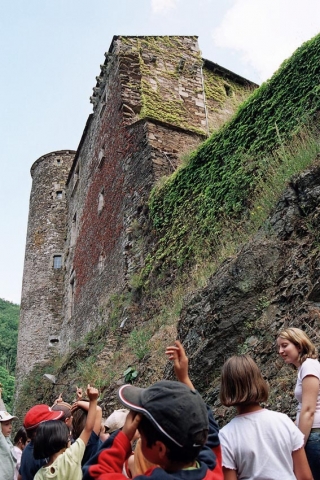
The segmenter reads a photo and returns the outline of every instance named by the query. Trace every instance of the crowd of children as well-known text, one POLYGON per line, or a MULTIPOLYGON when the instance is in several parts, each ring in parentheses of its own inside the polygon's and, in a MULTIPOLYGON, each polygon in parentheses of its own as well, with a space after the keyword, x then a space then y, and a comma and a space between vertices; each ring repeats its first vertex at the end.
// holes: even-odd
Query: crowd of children
POLYGON ((124 480, 131 477, 140 480, 237 480, 241 479, 264 480, 318 480, 320 473, 320 444, 309 439, 314 432, 316 441, 320 436, 320 397, 319 389, 320 371, 317 364, 314 345, 300 329, 288 329, 281 332, 277 341, 280 354, 286 363, 293 363, 298 369, 298 392, 299 408, 297 426, 284 414, 263 408, 260 403, 267 401, 269 392, 268 385, 257 365, 249 355, 233 356, 226 361, 222 368, 220 392, 221 403, 226 406, 234 406, 238 414, 220 430, 211 410, 194 387, 188 373, 188 359, 181 343, 177 341, 166 349, 166 355, 173 363, 177 381, 162 380, 146 388, 140 388, 127 383, 118 390, 118 399, 124 408, 114 411, 106 420, 102 420, 102 410, 97 404, 99 394, 97 389, 88 385, 86 393, 89 401, 84 401, 81 388, 76 390, 77 400, 71 405, 58 398, 52 407, 43 404, 32 407, 25 415, 22 426, 17 432, 12 445, 10 438, 14 417, 5 411, 0 411, 0 480, 124 480), (309 445, 313 457, 306 456, 304 445, 309 445), (303 363, 308 359, 307 368, 303 369, 303 363))

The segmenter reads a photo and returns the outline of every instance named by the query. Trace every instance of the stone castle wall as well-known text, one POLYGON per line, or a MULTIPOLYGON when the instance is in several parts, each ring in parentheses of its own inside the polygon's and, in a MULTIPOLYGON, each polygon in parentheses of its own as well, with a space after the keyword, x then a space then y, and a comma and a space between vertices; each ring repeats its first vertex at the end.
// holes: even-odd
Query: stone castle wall
POLYGON ((25 261, 18 354, 18 374, 28 372, 35 363, 50 360, 52 352, 63 353, 102 321, 100 313, 114 293, 122 292, 129 288, 130 279, 143 265, 145 255, 133 233, 134 225, 142 225, 147 219, 147 202, 150 191, 158 179, 173 172, 181 162, 182 155, 192 150, 214 129, 233 113, 237 105, 255 88, 253 84, 210 62, 203 63, 196 37, 114 37, 97 81, 91 100, 93 107, 76 153, 58 152, 41 157, 32 168, 33 182, 31 198, 25 261), (62 269, 52 269, 52 259, 56 252, 62 256, 62 269), (58 204, 53 192, 56 184, 64 191, 62 200, 58 204), (58 166, 55 161, 60 156, 63 161, 58 166), (36 342, 31 338, 35 331, 37 335, 36 342))

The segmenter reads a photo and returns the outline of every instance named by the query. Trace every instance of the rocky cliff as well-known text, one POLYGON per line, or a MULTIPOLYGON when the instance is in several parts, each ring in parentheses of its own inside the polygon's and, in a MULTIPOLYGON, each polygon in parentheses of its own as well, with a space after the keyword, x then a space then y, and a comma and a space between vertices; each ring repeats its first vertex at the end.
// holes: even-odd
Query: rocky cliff
POLYGON ((185 302, 178 326, 178 334, 189 354, 192 378, 207 400, 214 408, 222 424, 227 410, 219 404, 218 391, 220 370, 224 361, 233 354, 249 353, 259 363, 265 378, 270 382, 271 390, 269 404, 271 408, 294 415, 293 387, 296 377, 294 370, 284 364, 277 354, 275 344, 279 330, 290 325, 302 328, 320 347, 320 246, 319 242, 320 212, 319 198, 320 188, 320 156, 318 156, 317 163, 313 168, 292 179, 271 215, 250 242, 242 246, 235 256, 227 259, 209 280, 207 287, 198 291, 185 302))

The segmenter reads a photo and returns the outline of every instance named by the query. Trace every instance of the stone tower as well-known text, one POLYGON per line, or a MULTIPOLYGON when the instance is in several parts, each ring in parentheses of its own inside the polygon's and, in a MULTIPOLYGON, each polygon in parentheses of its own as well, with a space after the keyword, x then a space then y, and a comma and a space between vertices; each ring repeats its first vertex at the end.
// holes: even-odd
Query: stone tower
POLYGON ((31 167, 32 185, 30 200, 22 292, 19 334, 18 341, 17 366, 18 382, 32 369, 35 363, 50 360, 53 352, 59 343, 60 327, 62 317, 63 301, 63 269, 64 247, 66 232, 66 219, 67 215, 65 186, 75 152, 68 149, 47 154, 39 158, 31 167))

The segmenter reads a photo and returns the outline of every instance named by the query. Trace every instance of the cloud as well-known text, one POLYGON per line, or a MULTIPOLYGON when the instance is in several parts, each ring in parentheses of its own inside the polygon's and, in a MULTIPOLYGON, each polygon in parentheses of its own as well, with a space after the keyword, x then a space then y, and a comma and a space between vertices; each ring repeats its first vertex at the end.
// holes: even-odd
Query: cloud
POLYGON ((167 13, 171 10, 176 8, 180 0, 152 0, 151 3, 152 7, 152 11, 157 14, 167 13))
POLYGON ((320 31, 320 4, 319 0, 280 0, 234 0, 234 4, 226 13, 221 23, 213 32, 215 46, 227 48, 240 52, 242 62, 251 65, 258 73, 262 81, 270 77, 285 59, 289 57, 303 42, 311 38, 320 31))

